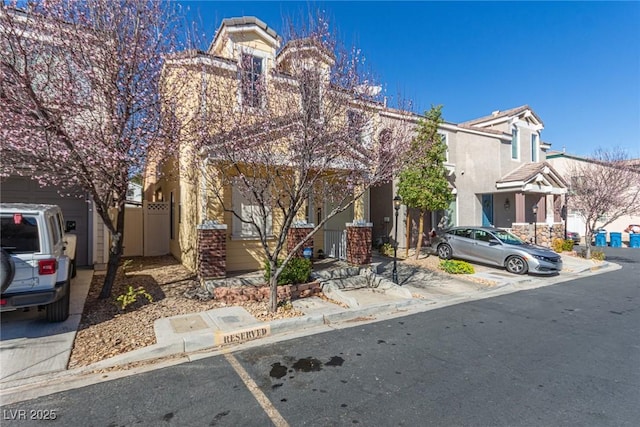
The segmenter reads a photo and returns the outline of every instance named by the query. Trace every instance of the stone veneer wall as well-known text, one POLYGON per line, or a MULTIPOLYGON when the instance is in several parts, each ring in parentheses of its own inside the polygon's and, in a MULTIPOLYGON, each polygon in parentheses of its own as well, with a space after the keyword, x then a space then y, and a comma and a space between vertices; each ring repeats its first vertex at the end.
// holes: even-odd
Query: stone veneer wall
MULTIPOLYGON (((536 227, 537 241, 537 245, 551 247, 553 240, 557 238, 564 239, 564 224, 560 223, 553 224, 551 233, 550 235, 548 223, 537 223, 536 227)), ((511 232, 522 239, 528 242, 530 241, 534 241, 534 225, 526 223, 514 223, 511 228, 511 232)))
POLYGON ((347 224, 347 243, 346 254, 348 263, 356 266, 367 265, 371 263, 372 231, 373 227, 372 223, 355 224, 347 224))
POLYGON ((207 222, 197 227, 197 272, 198 276, 201 281, 218 278, 222 278, 226 277, 226 225, 207 222))
MULTIPOLYGON (((289 228, 287 235, 287 251, 291 252, 293 248, 309 234, 314 228, 313 224, 305 224, 301 225, 294 225, 289 228)), ((295 257, 303 257, 303 248, 308 247, 313 248, 313 240, 314 239, 310 238, 305 241, 305 244, 296 252, 295 257)))

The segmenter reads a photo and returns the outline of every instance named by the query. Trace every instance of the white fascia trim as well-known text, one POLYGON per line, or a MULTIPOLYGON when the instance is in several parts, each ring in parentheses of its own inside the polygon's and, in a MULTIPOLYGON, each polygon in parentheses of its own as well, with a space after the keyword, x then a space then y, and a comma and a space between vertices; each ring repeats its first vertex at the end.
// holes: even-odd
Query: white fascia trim
POLYGON ((238 67, 234 64, 231 64, 225 61, 214 59, 216 58, 199 57, 192 58, 176 59, 168 60, 165 62, 169 65, 203 65, 215 67, 224 69, 232 71, 236 71, 238 67))
POLYGON ((283 83, 287 83, 295 86, 299 86, 299 81, 293 77, 286 76, 275 74, 273 74, 272 77, 274 81, 278 81, 283 83))
POLYGON ((541 124, 537 124, 533 125, 525 121, 518 118, 515 118, 511 123, 512 126, 517 126, 517 127, 531 130, 535 131, 539 131, 543 129, 544 128, 541 124))
POLYGON ((501 140, 506 141, 511 141, 511 135, 507 134, 497 134, 486 132, 484 132, 481 128, 476 130, 472 129, 459 127, 455 125, 447 125, 446 127, 441 124, 440 127, 449 130, 456 132, 466 133, 471 134, 484 136, 501 140))
POLYGON ((400 110, 390 109, 387 107, 379 107, 380 109, 379 114, 382 116, 397 119, 408 120, 417 123, 420 119, 420 117, 412 113, 408 112, 404 113, 400 110))
POLYGON ((486 127, 505 122, 514 120, 512 116, 504 116, 498 118, 478 123, 473 124, 473 126, 482 127, 486 127))
POLYGON ((498 189, 521 187, 525 186, 525 182, 523 181, 514 181, 510 182, 502 183, 497 183, 496 186, 497 190, 498 189))

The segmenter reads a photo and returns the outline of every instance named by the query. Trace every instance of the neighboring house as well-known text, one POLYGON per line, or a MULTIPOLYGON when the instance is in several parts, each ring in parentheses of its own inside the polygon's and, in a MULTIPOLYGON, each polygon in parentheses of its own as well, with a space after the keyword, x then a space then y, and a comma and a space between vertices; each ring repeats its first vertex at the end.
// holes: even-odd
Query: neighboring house
MULTIPOLYGON (((307 84, 297 79, 292 63, 301 58, 291 53, 297 51, 305 52, 303 71, 319 69, 319 76, 329 75, 331 55, 306 39, 292 41, 280 49, 281 40, 276 32, 256 17, 224 19, 207 52, 187 51, 167 59, 167 86, 175 87, 172 75, 178 75, 181 82, 194 82, 188 99, 181 103, 181 117, 193 120, 214 101, 204 95, 206 89, 214 86, 225 95, 220 103, 227 109, 220 116, 230 123, 237 112, 245 109, 259 110, 278 103, 277 99, 280 93, 286 93, 289 98, 307 84), (275 102, 271 104, 266 102, 267 97, 275 102)), ((221 274, 228 272, 262 269, 264 261, 263 248, 255 229, 228 211, 222 212, 222 204, 209 190, 216 184, 203 172, 209 162, 217 162, 216 152, 224 141, 238 141, 255 140, 257 136, 277 146, 296 124, 284 121, 280 124, 277 111, 267 130, 263 127, 253 129, 250 121, 239 130, 217 132, 201 149, 191 150, 193 133, 185 132, 180 141, 180 155, 162 163, 150 163, 145 173, 144 196, 145 200, 169 202, 171 211, 170 232, 170 252, 190 269, 196 270, 199 264, 197 243, 199 238, 198 227, 208 220, 217 219, 219 232, 226 260, 221 274), (201 168, 195 168, 188 161, 188 154, 195 151, 204 159, 201 168)), ((314 235, 313 246, 316 256, 320 248, 327 255, 345 257, 346 224, 356 222, 366 224, 370 222, 368 192, 350 207, 328 220, 323 229, 314 235)), ((360 120, 359 108, 367 108, 367 117, 372 116, 369 132, 381 135, 387 123, 395 120, 399 112, 386 108, 385 104, 360 100, 342 118, 345 124, 360 120)), ((253 215, 259 207, 232 184, 224 184, 221 197, 225 205, 244 215, 253 215)), ((303 209, 302 224, 319 224, 333 207, 325 200, 310 198, 303 209)), ((317 93, 316 98, 289 99, 288 111, 297 112, 298 108, 315 115, 311 119, 322 121, 319 89, 309 86, 308 92, 317 93), (307 104, 317 101, 317 107, 307 104)), ((268 230, 279 226, 278 210, 266 217, 268 230)), ((368 135, 353 135, 366 146, 368 135)), ((295 169, 288 172, 286 164, 276 168, 288 173, 296 173, 295 169)), ((344 93, 337 91, 337 96, 344 98, 344 93)))
MULTIPOLYGON (((43 186, 34 179, 24 176, 12 175, 15 171, 10 169, 5 177, 0 176, 0 202, 11 202, 47 204, 54 204, 60 206, 66 221, 75 221, 76 227, 72 233, 77 235, 77 251, 76 262, 78 266, 101 266, 106 265, 108 258, 108 239, 109 233, 102 220, 95 210, 94 205, 90 197, 82 191, 75 191, 54 186, 43 186)), ((0 44, 5 43, 8 37, 15 37, 7 25, 7 17, 10 16, 18 22, 27 17, 22 10, 3 5, 0 11, 0 44)), ((23 157, 18 156, 19 160, 15 159, 7 141, 3 141, 3 151, 1 161, 6 165, 23 165, 23 157)), ((57 165, 59 160, 46 151, 47 155, 47 161, 52 164, 57 165)), ((29 31, 22 34, 19 29, 16 33, 24 37, 32 37, 35 35, 29 31)), ((48 68, 55 63, 54 59, 49 58, 47 64, 48 68)), ((95 106, 91 104, 92 112, 95 112, 95 106)), ((37 63, 42 59, 35 59, 33 63, 37 63)), ((4 61, 9 56, 2 56, 4 61)))
MULTIPOLYGON (((558 151, 549 151, 547 154, 547 161, 562 175, 569 186, 569 190, 567 194, 565 203, 567 212, 567 230, 577 232, 584 237, 586 225, 585 221, 580 212, 575 209, 571 202, 571 190, 570 186, 572 181, 570 174, 572 169, 577 165, 583 164, 586 162, 593 162, 590 159, 558 151)), ((640 210, 630 215, 622 216, 606 226, 607 232, 623 232, 622 240, 626 242, 629 240, 628 233, 623 231, 631 224, 640 224, 640 210)), ((629 160, 630 165, 638 169, 640 175, 640 159, 629 160)))
MULTIPOLYGON (((458 124, 442 123, 439 131, 448 146, 446 166, 449 171, 451 188, 456 197, 446 212, 433 212, 425 215, 425 234, 434 228, 458 225, 489 225, 509 229, 526 239, 533 239, 534 227, 538 235, 537 243, 546 243, 550 237, 549 226, 553 237, 561 237, 564 232, 561 218, 562 196, 567 190, 567 184, 553 167, 546 160, 546 153, 550 146, 540 140, 544 122, 527 105, 504 111, 496 111, 488 116, 458 124), (537 206, 536 227, 532 225, 534 221, 533 206, 537 206)), ((392 198, 395 194, 395 188, 389 185, 371 191, 371 197, 377 201, 372 206, 372 219, 374 223, 374 239, 388 239, 393 236, 393 226, 384 220, 393 216, 392 198)), ((406 211, 403 207, 400 213, 398 235, 398 245, 406 248, 406 211)), ((408 246, 414 245, 416 238, 416 212, 411 213, 412 240, 408 246)))
POLYGON ((142 204, 143 196, 143 185, 133 182, 129 182, 127 191, 126 195, 127 199, 127 203, 139 205, 142 204))

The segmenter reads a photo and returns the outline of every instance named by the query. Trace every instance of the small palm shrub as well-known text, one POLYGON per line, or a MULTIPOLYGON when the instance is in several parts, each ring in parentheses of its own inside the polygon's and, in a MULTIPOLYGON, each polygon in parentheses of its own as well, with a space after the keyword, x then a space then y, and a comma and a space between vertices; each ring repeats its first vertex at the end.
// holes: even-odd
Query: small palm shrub
MULTIPOLYGON (((291 258, 281 273, 278 278, 278 285, 293 284, 308 283, 312 269, 312 265, 311 261, 305 258, 291 258)), ((264 267, 264 278, 266 282, 269 282, 271 275, 271 271, 269 262, 265 260, 264 267)), ((282 260, 277 260, 277 267, 282 266, 282 260)))
POLYGON ((456 260, 442 260, 439 265, 440 269, 448 273, 453 274, 472 274, 475 272, 474 267, 470 264, 464 261, 456 260))
POLYGON ((148 302, 153 302, 153 298, 143 287, 139 287, 135 289, 131 286, 129 286, 126 292, 118 296, 116 299, 118 307, 121 311, 125 311, 128 306, 137 302, 137 298, 142 296, 146 298, 148 302))

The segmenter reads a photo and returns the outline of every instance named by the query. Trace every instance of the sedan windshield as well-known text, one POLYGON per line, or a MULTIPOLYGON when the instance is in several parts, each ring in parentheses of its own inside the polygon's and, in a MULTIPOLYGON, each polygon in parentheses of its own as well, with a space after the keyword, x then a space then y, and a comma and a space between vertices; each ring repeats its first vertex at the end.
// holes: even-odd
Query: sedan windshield
POLYGON ((525 242, 516 236, 506 231, 502 230, 498 231, 493 232, 493 234, 502 242, 508 244, 517 245, 521 245, 525 244, 525 242))

